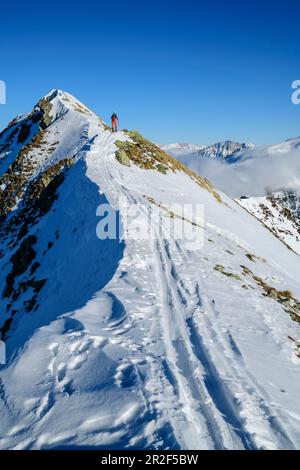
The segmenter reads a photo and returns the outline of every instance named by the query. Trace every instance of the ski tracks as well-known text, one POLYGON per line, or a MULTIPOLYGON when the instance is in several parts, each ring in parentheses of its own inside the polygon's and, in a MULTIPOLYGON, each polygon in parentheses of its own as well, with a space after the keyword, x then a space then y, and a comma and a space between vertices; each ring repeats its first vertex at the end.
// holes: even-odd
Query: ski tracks
POLYGON ((204 283, 205 275, 201 274, 201 259, 194 254, 194 259, 186 257, 178 242, 168 245, 168 250, 173 247, 172 253, 169 252, 170 260, 185 269, 189 263, 198 267, 192 280, 190 275, 186 275, 187 281, 181 280, 173 267, 177 282, 182 291, 190 294, 194 291, 194 296, 190 298, 187 325, 190 331, 190 337, 195 353, 205 370, 204 381, 215 405, 225 420, 240 439, 244 448, 256 449, 261 448, 296 448, 282 422, 279 411, 270 408, 267 395, 248 370, 241 353, 235 341, 230 332, 225 330, 220 321, 219 313, 216 309, 214 300, 210 298, 204 283), (209 350, 213 350, 214 359, 209 350))
MULTIPOLYGON (((177 240, 164 240, 158 233, 156 239, 151 241, 150 251, 155 274, 158 297, 150 309, 153 315, 152 322, 161 330, 165 353, 160 357, 153 352, 149 355, 149 347, 146 343, 142 348, 148 363, 148 371, 141 385, 148 410, 156 422, 156 427, 161 426, 161 437, 164 433, 163 428, 170 424, 178 446, 185 448, 245 449, 268 448, 295 448, 293 443, 282 423, 279 414, 270 409, 267 396, 247 369, 237 345, 230 332, 224 330, 220 324, 219 316, 204 284, 203 273, 201 273, 201 257, 195 253, 187 252, 177 240)), ((93 159, 93 174, 98 173, 97 182, 117 205, 117 198, 124 196, 139 206, 141 213, 145 212, 145 199, 142 194, 127 189, 128 181, 123 184, 124 177, 118 167, 111 149, 116 136, 106 131, 99 141, 94 143, 101 151, 101 155, 89 157, 93 159)), ((135 373, 139 376, 138 366, 135 373)), ((130 184, 130 174, 127 178, 130 184)))
MULTIPOLYGON (((162 360, 153 359, 149 364, 150 373, 145 387, 149 403, 148 408, 153 409, 160 408, 160 414, 164 415, 164 419, 170 423, 179 446, 183 448, 242 448, 242 444, 230 426, 226 423, 217 409, 212 398, 205 387, 205 368, 195 350, 187 320, 187 309, 190 309, 191 300, 188 290, 176 273, 175 262, 179 255, 179 247, 177 243, 177 254, 171 259, 168 242, 160 238, 158 233, 156 239, 152 241, 152 249, 153 265, 155 269, 156 287, 159 297, 154 308, 155 313, 154 320, 163 334, 162 338, 165 352, 162 360)), ((115 157, 111 154, 112 135, 108 133, 103 140, 101 136, 101 154, 95 163, 95 155, 93 163, 99 173, 99 178, 112 198, 123 196, 138 204, 142 211, 145 201, 140 194, 135 194, 136 199, 133 201, 133 195, 120 181, 120 177, 110 163, 110 159, 115 157)))
POLYGON ((155 244, 157 273, 162 300, 162 307, 160 313, 161 328, 164 333, 164 338, 166 350, 166 356, 165 360, 172 375, 176 380, 176 387, 179 401, 185 420, 183 443, 184 448, 214 448, 219 449, 232 448, 234 436, 219 417, 214 407, 211 399, 204 386, 203 375, 204 371, 201 362, 195 356, 187 327, 185 310, 182 300, 183 293, 179 293, 177 281, 174 277, 174 268, 167 249, 167 241, 158 239, 155 244))

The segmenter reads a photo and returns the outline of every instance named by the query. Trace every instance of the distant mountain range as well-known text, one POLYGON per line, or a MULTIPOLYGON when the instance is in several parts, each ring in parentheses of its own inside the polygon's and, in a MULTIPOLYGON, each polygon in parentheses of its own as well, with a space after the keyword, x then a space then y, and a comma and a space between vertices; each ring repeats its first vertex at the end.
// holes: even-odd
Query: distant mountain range
POLYGON ((229 140, 222 142, 218 142, 212 145, 207 146, 203 145, 186 143, 176 143, 165 145, 160 145, 163 150, 177 158, 182 159, 183 157, 192 158, 198 158, 202 157, 211 158, 225 159, 234 155, 241 151, 246 149, 250 149, 254 147, 251 143, 242 143, 234 142, 229 140))
POLYGON ((212 181, 214 185, 233 197, 249 212, 261 221, 270 230, 296 253, 300 254, 300 137, 296 137, 274 145, 256 147, 248 143, 238 143, 230 141, 220 142, 207 147, 188 143, 166 145, 161 148, 175 156, 192 170, 212 181))

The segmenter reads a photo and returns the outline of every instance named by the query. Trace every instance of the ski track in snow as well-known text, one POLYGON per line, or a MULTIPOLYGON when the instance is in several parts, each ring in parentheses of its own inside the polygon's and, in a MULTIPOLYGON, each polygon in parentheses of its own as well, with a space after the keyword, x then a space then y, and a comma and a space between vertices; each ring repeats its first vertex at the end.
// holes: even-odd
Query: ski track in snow
MULTIPOLYGON (((184 448, 246 448, 251 449, 271 446, 289 448, 293 448, 294 444, 280 421, 280 417, 275 415, 260 395, 257 385, 249 374, 232 337, 219 338, 221 330, 213 327, 210 318, 216 318, 211 302, 206 297, 206 290, 198 279, 195 286, 196 298, 194 312, 191 313, 191 298, 189 290, 176 272, 176 260, 180 266, 188 264, 188 258, 180 247, 179 242, 172 242, 172 256, 170 252, 169 242, 158 239, 152 248, 155 259, 156 275, 158 281, 157 290, 160 294, 160 307, 157 311, 165 345, 166 356, 163 361, 164 368, 159 372, 170 385, 172 392, 179 404, 177 413, 173 410, 166 410, 166 420, 170 422, 179 445, 184 448), (225 381, 219 374, 206 348, 197 323, 199 316, 201 320, 201 330, 207 342, 211 341, 218 346, 220 358, 226 358, 225 367, 229 378, 225 381), (243 403, 250 404, 250 416, 255 409, 259 430, 248 428, 247 423, 247 409, 243 409, 243 403), (238 393, 233 394, 225 382, 230 380, 230 375, 235 378, 235 382, 240 384, 239 392, 243 398, 239 404, 237 399, 238 393), (185 304, 189 310, 188 315, 184 310, 185 304)), ((121 183, 117 189, 118 178, 109 171, 109 158, 111 158, 111 135, 107 135, 108 142, 98 146, 104 150, 98 163, 104 163, 108 181, 114 182, 113 197, 123 195, 132 200, 132 195, 121 183)), ((144 202, 142 195, 135 193, 134 202, 142 206, 144 202)), ((163 387, 162 394, 166 392, 163 387)), ((193 259, 194 264, 198 261, 193 259)))

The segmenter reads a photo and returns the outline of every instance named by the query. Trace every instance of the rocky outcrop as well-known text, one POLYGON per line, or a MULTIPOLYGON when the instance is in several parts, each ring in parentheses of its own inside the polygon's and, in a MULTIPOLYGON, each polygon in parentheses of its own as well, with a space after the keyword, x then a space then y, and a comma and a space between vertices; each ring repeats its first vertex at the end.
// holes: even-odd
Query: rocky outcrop
POLYGON ((116 158, 122 165, 130 166, 130 162, 131 162, 143 169, 150 170, 155 170, 161 173, 166 174, 169 170, 175 173, 181 171, 185 173, 198 184, 213 194, 214 197, 221 203, 221 195, 217 192, 209 181, 190 170, 183 164, 165 152, 159 147, 143 137, 138 131, 131 131, 125 130, 124 132, 128 134, 132 141, 116 141, 115 144, 117 145, 118 149, 116 153, 116 158))

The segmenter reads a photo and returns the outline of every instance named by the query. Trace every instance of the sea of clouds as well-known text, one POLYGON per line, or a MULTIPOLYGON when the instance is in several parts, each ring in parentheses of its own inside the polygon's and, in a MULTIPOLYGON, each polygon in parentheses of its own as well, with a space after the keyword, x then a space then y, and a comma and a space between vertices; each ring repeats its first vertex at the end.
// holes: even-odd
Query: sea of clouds
POLYGON ((300 192, 300 137, 272 146, 258 147, 240 152, 231 163, 218 159, 187 156, 179 159, 189 167, 189 168, 210 180, 216 187, 232 197, 240 197, 244 195, 253 196, 263 196, 270 191, 285 189, 289 189, 300 192))

